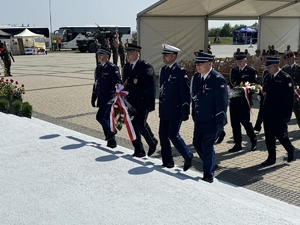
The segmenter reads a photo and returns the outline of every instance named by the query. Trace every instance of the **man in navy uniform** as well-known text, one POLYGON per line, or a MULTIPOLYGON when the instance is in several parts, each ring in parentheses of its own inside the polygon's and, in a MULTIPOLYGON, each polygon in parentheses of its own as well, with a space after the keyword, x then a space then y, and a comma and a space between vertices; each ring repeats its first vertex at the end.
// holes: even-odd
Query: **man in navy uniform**
MULTIPOLYGON (((285 55, 284 58, 285 60, 286 58, 286 66, 283 67, 282 70, 283 71, 289 74, 292 78, 295 86, 299 86, 300 84, 300 66, 295 63, 295 59, 294 52, 291 51, 285 55)), ((300 128, 300 99, 295 99, 293 107, 293 111, 297 120, 298 127, 300 128)))
POLYGON ((214 155, 215 153, 213 145, 218 136, 223 132, 223 128, 227 122, 227 118, 226 114, 228 105, 228 98, 227 83, 224 77, 218 72, 212 69, 212 62, 215 56, 208 53, 200 52, 194 52, 196 57, 195 62, 197 71, 194 75, 191 82, 192 111, 192 115, 194 122, 194 129, 193 144, 203 163, 203 170, 204 174, 202 180, 211 183, 213 182, 214 170, 214 155))
POLYGON ((96 117, 97 121, 101 124, 107 141, 107 146, 111 148, 115 148, 117 144, 114 137, 115 133, 111 131, 109 121, 109 117, 110 107, 108 103, 113 97, 116 90, 115 86, 117 83, 121 83, 120 72, 119 74, 119 69, 116 65, 109 61, 110 53, 111 55, 111 49, 107 48, 102 45, 98 48, 97 55, 99 64, 96 67, 94 76, 95 80, 93 87, 91 102, 92 106, 96 108, 96 99, 97 101, 97 107, 99 107, 96 117))
POLYGON ((141 47, 130 43, 125 45, 127 63, 125 65, 123 69, 123 81, 125 88, 129 93, 127 98, 129 103, 134 107, 137 112, 132 122, 136 135, 136 140, 132 141, 134 148, 134 152, 133 156, 138 157, 143 157, 146 155, 141 139, 141 135, 144 137, 148 145, 149 145, 148 156, 150 156, 155 152, 158 142, 151 130, 147 122, 148 113, 155 110, 156 81, 154 70, 151 64, 144 60, 140 60, 140 55, 141 47))
POLYGON ((268 151, 268 158, 260 165, 265 166, 272 165, 276 163, 276 137, 286 150, 288 154, 287 162, 290 162, 294 160, 294 155, 295 149, 289 139, 288 134, 286 130, 286 125, 290 120, 292 112, 294 101, 294 85, 291 76, 281 70, 279 66, 279 59, 275 58, 272 59, 268 58, 266 62, 267 70, 270 72, 266 76, 263 82, 263 93, 264 97, 263 108, 263 120, 265 135, 265 140, 268 151))
POLYGON ((159 125, 159 135, 161 146, 162 166, 169 168, 175 167, 172 153, 170 140, 183 157, 185 161, 183 169, 185 171, 191 167, 193 155, 189 150, 183 140, 180 136, 179 132, 182 121, 188 120, 190 111, 190 79, 189 81, 187 70, 179 65, 176 61, 177 55, 180 50, 176 47, 165 44, 163 44, 163 49, 162 54, 163 61, 166 65, 160 69, 160 86, 159 109, 160 124, 159 125))
MULTIPOLYGON (((239 93, 235 93, 232 95, 230 95, 230 102, 229 106, 231 123, 233 134, 234 141, 235 145, 227 151, 232 152, 236 152, 242 150, 242 141, 241 124, 243 125, 250 140, 252 144, 251 147, 251 151, 256 150, 257 146, 257 138, 254 132, 252 124, 250 121, 250 111, 252 103, 252 98, 251 93, 245 93, 241 92, 239 93)), ((237 66, 231 70, 229 81, 229 86, 233 89, 247 82, 252 83, 257 83, 257 72, 254 68, 247 66, 247 60, 245 52, 235 56, 237 66)))

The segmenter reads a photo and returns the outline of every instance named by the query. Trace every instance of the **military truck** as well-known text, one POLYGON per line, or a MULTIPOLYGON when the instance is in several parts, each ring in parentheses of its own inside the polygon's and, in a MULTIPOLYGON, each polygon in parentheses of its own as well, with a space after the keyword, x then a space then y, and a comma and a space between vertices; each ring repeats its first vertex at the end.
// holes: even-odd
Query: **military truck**
POLYGON ((114 38, 115 34, 116 33, 107 30, 100 27, 98 27, 98 28, 95 32, 87 34, 84 36, 76 40, 77 45, 80 52, 84 52, 88 51, 90 53, 94 53, 97 51, 98 47, 95 41, 97 39, 99 44, 104 45, 106 45, 106 39, 109 39, 110 43, 113 38, 114 38))

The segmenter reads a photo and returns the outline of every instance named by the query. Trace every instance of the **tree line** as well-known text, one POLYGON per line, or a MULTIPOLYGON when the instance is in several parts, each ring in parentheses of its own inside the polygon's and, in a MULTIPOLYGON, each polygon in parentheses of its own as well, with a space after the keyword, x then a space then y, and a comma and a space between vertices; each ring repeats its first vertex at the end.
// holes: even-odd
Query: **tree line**
MULTIPOLYGON (((230 23, 226 23, 222 26, 224 27, 214 28, 209 29, 208 33, 208 37, 218 37, 216 36, 225 37, 230 37, 232 36, 234 31, 237 29, 245 26, 245 24, 241 24, 239 25, 237 24, 233 26, 230 25, 230 23)), ((252 25, 248 27, 257 27, 258 25, 259 24, 255 23, 252 25)))

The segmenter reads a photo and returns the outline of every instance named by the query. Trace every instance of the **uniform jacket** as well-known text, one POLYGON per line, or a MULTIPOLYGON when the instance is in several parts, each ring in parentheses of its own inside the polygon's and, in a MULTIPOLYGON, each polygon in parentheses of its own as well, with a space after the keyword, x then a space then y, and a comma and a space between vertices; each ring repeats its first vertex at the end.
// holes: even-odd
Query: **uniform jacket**
POLYGON ((257 71, 253 68, 246 65, 244 69, 240 72, 238 67, 233 68, 231 71, 229 83, 230 86, 231 84, 231 87, 239 86, 241 83, 241 82, 245 83, 246 82, 253 83, 257 83, 257 71))
POLYGON ((7 62, 11 60, 12 58, 14 62, 14 60, 13 56, 10 50, 5 49, 4 48, 0 54, 1 59, 5 62, 7 62))
POLYGON ((294 86, 292 78, 286 73, 280 70, 274 79, 272 74, 267 74, 263 82, 263 90, 264 98, 263 107, 264 119, 268 117, 275 118, 291 118, 294 100, 294 86))
POLYGON ((95 81, 93 87, 93 91, 92 95, 98 99, 97 104, 98 108, 102 102, 102 104, 106 104, 107 102, 113 98, 113 94, 114 94, 116 90, 115 86, 117 83, 121 83, 120 72, 119 74, 119 69, 116 65, 109 61, 107 61, 103 66, 100 64, 96 67, 94 75, 95 81))
POLYGON ((159 109, 159 117, 164 120, 170 120, 179 119, 183 115, 189 115, 190 111, 190 82, 187 71, 184 67, 181 67, 176 61, 171 68, 167 65, 161 68, 160 77, 160 86, 159 109))
POLYGON ((123 70, 123 81, 125 88, 129 93, 128 98, 127 96, 128 101, 135 109, 144 108, 148 109, 149 111, 153 111, 155 108, 156 86, 156 78, 153 67, 147 62, 143 60, 139 59, 132 71, 130 63, 126 63, 123 70))
POLYGON ((192 109, 192 115, 196 125, 204 126, 207 125, 212 125, 215 129, 218 125, 223 127, 227 122, 227 118, 226 116, 228 104, 228 95, 227 84, 225 78, 218 72, 213 69, 211 71, 203 82, 201 82, 201 75, 197 71, 194 75, 191 82, 192 109))
MULTIPOLYGON (((254 83, 258 83, 257 80, 257 71, 253 68, 246 65, 241 72, 239 69, 239 67, 236 67, 231 70, 229 81, 229 85, 232 89, 232 87, 240 86, 241 83, 247 83, 245 82, 254 83)), ((250 99, 250 103, 251 105, 253 104, 252 99, 252 97, 251 97, 253 93, 250 93, 248 97, 250 99)), ((231 103, 235 102, 234 101, 232 98, 231 103)), ((243 96, 240 97, 244 97, 244 94, 243 96)))
POLYGON ((293 80, 295 85, 300 85, 300 66, 296 64, 295 63, 292 69, 290 66, 284 66, 282 69, 282 71, 286 72, 288 74, 292 77, 293 80))

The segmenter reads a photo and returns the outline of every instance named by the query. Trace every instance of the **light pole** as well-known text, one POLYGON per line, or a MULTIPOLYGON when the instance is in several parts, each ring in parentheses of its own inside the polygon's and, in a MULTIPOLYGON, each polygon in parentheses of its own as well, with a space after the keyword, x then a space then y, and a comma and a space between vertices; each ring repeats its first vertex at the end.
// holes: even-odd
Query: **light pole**
POLYGON ((51 8, 51 0, 49 0, 49 7, 50 21, 50 36, 49 34, 50 42, 50 51, 54 50, 52 48, 52 23, 51 8))

